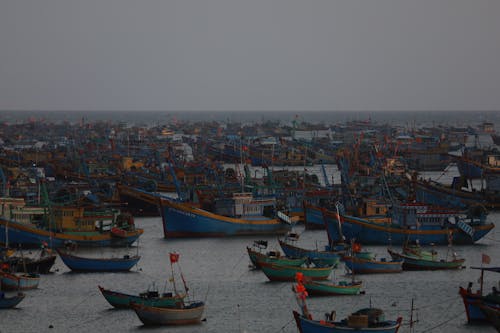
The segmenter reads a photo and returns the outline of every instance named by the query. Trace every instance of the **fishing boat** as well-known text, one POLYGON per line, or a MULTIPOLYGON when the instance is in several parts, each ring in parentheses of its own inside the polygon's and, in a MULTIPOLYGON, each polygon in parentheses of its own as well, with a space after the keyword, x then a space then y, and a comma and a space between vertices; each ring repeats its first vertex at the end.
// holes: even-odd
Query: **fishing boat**
POLYGON ((327 312, 324 319, 314 319, 309 311, 306 302, 307 293, 303 281, 303 277, 299 275, 297 278, 297 283, 293 288, 297 302, 302 312, 300 313, 294 310, 293 315, 298 329, 300 333, 335 333, 348 332, 367 333, 371 332, 384 333, 397 333, 403 319, 400 317, 395 320, 386 320, 383 310, 371 307, 361 309, 351 314, 346 318, 336 322, 336 311, 327 312))
POLYGON ((462 177, 455 177, 451 185, 446 185, 430 180, 417 180, 414 184, 416 199, 421 202, 436 205, 448 207, 455 207, 459 209, 467 209, 468 207, 480 205, 492 210, 500 209, 500 195, 498 191, 493 191, 485 189, 474 189, 474 191, 462 189, 462 184, 467 181, 462 177))
POLYGON ((113 272, 128 271, 140 261, 140 256, 136 255, 125 255, 122 257, 96 258, 78 256, 74 255, 63 249, 56 249, 64 264, 73 271, 86 272, 113 272))
POLYGON ((307 291, 311 295, 327 296, 350 295, 355 295, 360 294, 362 283, 361 281, 336 281, 338 282, 330 281, 317 281, 305 279, 303 284, 307 291))
POLYGON ((393 204, 390 222, 384 222, 372 221, 366 218, 347 215, 342 205, 338 212, 330 211, 324 215, 327 231, 331 239, 342 239, 344 236, 346 240, 356 239, 357 242, 368 245, 402 245, 406 242, 414 242, 418 240, 422 245, 434 244, 439 245, 447 245, 451 238, 452 244, 472 244, 481 239, 494 228, 494 224, 485 222, 486 218, 485 211, 479 207, 472 208, 465 212, 457 210, 432 206, 420 203, 393 204))
POLYGON ((348 332, 367 333, 371 332, 384 333, 397 333, 403 319, 400 317, 396 320, 386 320, 382 310, 377 308, 366 308, 357 311, 350 315, 345 319, 336 322, 334 318, 323 320, 315 320, 298 313, 297 311, 293 311, 295 321, 300 333, 335 333, 348 332))
POLYGON ((451 258, 438 258, 437 253, 434 249, 427 251, 421 248, 420 245, 410 245, 408 244, 402 247, 402 252, 397 252, 388 247, 388 252, 394 260, 403 260, 403 270, 445 270, 462 268, 465 261, 465 259, 458 258, 454 252, 451 258))
MULTIPOLYGON (((205 306, 205 302, 196 300, 186 301, 182 298, 171 307, 163 307, 151 306, 144 304, 139 304, 134 302, 130 303, 130 307, 134 310, 139 319, 143 322, 144 325, 178 325, 195 324, 201 321, 205 306)), ((174 264, 179 265, 180 254, 174 252, 169 254, 171 269, 171 280, 174 286, 174 290, 175 294, 178 294, 175 282, 176 281, 175 276, 174 264)), ((185 279, 179 266, 179 273, 184 287, 185 295, 188 295, 188 288, 185 279)))
MULTIPOLYGON (((289 257, 306 257, 318 267, 325 266, 327 267, 332 266, 337 266, 344 252, 335 250, 331 251, 325 248, 325 250, 307 249, 293 245, 292 245, 290 241, 278 240, 280 246, 284 253, 289 257)), ((287 240, 292 239, 288 237, 287 240)))
POLYGON ((2 270, 0 272, 0 277, 2 290, 26 290, 35 289, 38 287, 40 279, 40 275, 32 273, 13 273, 2 270))
POLYGON ((43 243, 47 243, 50 248, 63 248, 67 242, 74 242, 80 247, 128 246, 135 242, 143 233, 143 229, 136 228, 131 215, 114 210, 89 210, 83 207, 54 207, 48 209, 44 207, 28 207, 22 202, 6 201, 3 205, 0 199, 0 241, 15 247, 27 247, 34 248, 38 247, 43 243), (123 231, 119 235, 116 231, 112 234, 111 228, 117 228, 123 231))
POLYGON ((131 308, 130 304, 132 303, 145 305, 155 307, 179 307, 186 295, 184 294, 175 294, 171 292, 159 294, 157 290, 148 290, 138 295, 133 295, 120 292, 114 291, 98 286, 98 287, 102 294, 109 304, 116 308, 131 308))
POLYGON ((373 257, 368 257, 361 255, 357 255, 354 250, 348 255, 344 256, 342 259, 349 270, 358 274, 386 273, 400 273, 403 269, 403 259, 389 260, 389 261, 385 258, 378 259, 373 257))
POLYGON ((173 264, 178 262, 179 254, 175 253, 170 253, 171 271, 171 278, 168 280, 173 283, 173 291, 169 292, 164 291, 161 295, 155 287, 154 285, 146 291, 135 295, 110 290, 99 286, 99 289, 105 298, 113 307, 120 308, 131 308, 131 303, 140 304, 160 308, 165 307, 182 308, 185 299, 187 295, 187 288, 181 271, 180 273, 186 290, 183 292, 178 291, 176 287, 173 264))
POLYGON ((307 257, 298 258, 294 258, 283 255, 280 251, 274 250, 263 252, 263 249, 267 248, 267 241, 255 241, 252 247, 247 246, 247 252, 249 256, 250 260, 252 264, 255 268, 260 268, 260 262, 271 263, 288 266, 300 266, 306 263, 308 259, 307 257))
POLYGON ((204 302, 197 302, 185 303, 183 307, 174 308, 166 307, 154 307, 141 304, 131 303, 130 307, 134 310, 138 317, 144 325, 183 325, 200 323, 201 321, 205 306, 204 302))
POLYGON ((0 256, 0 262, 8 265, 10 270, 14 272, 36 273, 41 274, 48 274, 55 263, 57 256, 56 254, 53 254, 51 249, 47 249, 43 244, 39 255, 35 256, 26 256, 21 250, 19 255, 14 250, 8 249, 2 253, 4 254, 0 256))
POLYGON ((23 271, 29 273, 48 274, 55 263, 57 255, 53 254, 50 254, 45 256, 36 258, 29 258, 21 257, 9 258, 9 262, 11 267, 15 268, 15 272, 19 272, 23 271))
POLYGON ((467 288, 459 287, 459 293, 462 298, 465 308, 468 323, 482 322, 486 323, 490 321, 482 308, 487 307, 491 313, 491 311, 500 311, 500 294, 496 287, 493 287, 491 293, 485 294, 483 289, 484 281, 484 272, 491 272, 500 273, 500 267, 470 267, 473 269, 477 269, 481 271, 480 280, 479 278, 480 284, 479 289, 475 291, 472 290, 473 283, 470 281, 467 288))
POLYGON ((17 306, 25 297, 25 294, 20 292, 13 296, 7 297, 4 292, 0 291, 0 309, 4 309, 13 308, 17 306))
POLYGON ((291 225, 278 218, 271 216, 266 216, 267 212, 272 212, 275 208, 275 198, 257 199, 253 198, 252 193, 235 193, 230 197, 214 201, 215 213, 198 207, 192 203, 177 201, 164 196, 159 196, 159 203, 163 224, 165 238, 176 237, 217 237, 247 235, 280 235, 284 234, 291 229, 291 225))
POLYGON ((266 263, 262 262, 260 265, 263 272, 267 277, 271 281, 294 281, 296 273, 300 272, 302 274, 306 277, 312 280, 326 280, 330 275, 334 267, 332 266, 320 267, 310 266, 312 267, 302 266, 287 266, 274 264, 270 263, 266 263))

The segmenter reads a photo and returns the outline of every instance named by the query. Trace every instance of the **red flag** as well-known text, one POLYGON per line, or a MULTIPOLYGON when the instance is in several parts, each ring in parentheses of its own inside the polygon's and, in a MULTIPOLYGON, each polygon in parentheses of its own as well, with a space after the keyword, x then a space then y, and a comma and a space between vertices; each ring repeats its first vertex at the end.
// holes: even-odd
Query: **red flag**
POLYGON ((482 256, 482 263, 485 264, 490 264, 491 260, 491 259, 488 255, 483 253, 482 256))
POLYGON ((173 263, 177 262, 179 258, 179 254, 175 253, 170 253, 170 262, 173 263))

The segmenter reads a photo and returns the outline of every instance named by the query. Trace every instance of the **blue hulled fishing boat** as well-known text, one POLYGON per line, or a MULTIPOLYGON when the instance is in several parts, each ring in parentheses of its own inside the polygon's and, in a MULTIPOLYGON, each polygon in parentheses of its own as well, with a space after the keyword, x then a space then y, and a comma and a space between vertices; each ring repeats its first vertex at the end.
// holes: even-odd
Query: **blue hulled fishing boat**
POLYGON ((475 291, 471 290, 474 283, 470 282, 467 288, 459 287, 459 293, 462 298, 465 308, 468 323, 483 322, 491 322, 484 310, 485 308, 489 315, 492 311, 498 313, 500 312, 500 293, 495 286, 491 293, 485 293, 483 289, 484 277, 484 271, 500 273, 500 267, 470 267, 473 269, 477 269, 481 270, 480 283, 479 289, 475 291))
POLYGON ((265 198, 259 199, 253 198, 252 193, 235 193, 230 197, 214 201, 214 212, 200 208, 191 203, 178 201, 163 196, 159 197, 159 202, 163 225, 165 238, 176 237, 217 237, 247 235, 279 235, 284 234, 291 229, 291 225, 278 218, 274 218, 276 198, 265 198))
POLYGON ((494 228, 494 224, 486 222, 486 212, 479 207, 465 212, 457 210, 441 208, 420 203, 408 203, 404 204, 393 204, 391 212, 390 222, 373 221, 367 218, 353 216, 346 214, 342 206, 337 212, 329 211, 324 212, 324 217, 329 237, 334 240, 343 238, 343 236, 348 240, 354 239, 362 244, 379 245, 402 245, 407 242, 414 242, 418 241, 423 245, 434 244, 438 245, 457 244, 472 244, 482 238, 494 228))
POLYGON ((304 276, 297 274, 296 278, 297 284, 293 286, 297 302, 302 312, 293 311, 293 315, 298 329, 300 333, 337 333, 346 332, 367 333, 371 332, 384 333, 397 333, 403 319, 400 317, 395 320, 386 320, 383 310, 371 307, 361 309, 351 314, 345 319, 339 321, 335 319, 336 315, 335 310, 325 314, 325 319, 314 319, 308 309, 306 302, 307 293, 304 284, 304 276))
POLYGON ((132 256, 126 255, 122 257, 100 258, 82 257, 73 255, 62 249, 57 249, 58 253, 65 265, 74 271, 87 272, 108 272, 129 271, 132 267, 136 265, 140 258, 141 257, 136 255, 132 256))

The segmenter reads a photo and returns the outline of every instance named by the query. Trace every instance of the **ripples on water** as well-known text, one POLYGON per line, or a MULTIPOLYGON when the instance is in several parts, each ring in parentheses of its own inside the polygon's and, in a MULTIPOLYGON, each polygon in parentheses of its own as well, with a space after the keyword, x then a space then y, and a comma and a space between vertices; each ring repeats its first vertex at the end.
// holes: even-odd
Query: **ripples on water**
MULTIPOLYGON (((43 276, 38 289, 26 292, 27 296, 17 309, 0 311, 0 332, 115 332, 144 331, 144 327, 133 311, 112 309, 99 292, 98 285, 115 290, 132 293, 143 292, 153 281, 162 291, 170 275, 169 252, 175 251, 180 253, 180 266, 194 298, 205 300, 207 304, 205 315, 206 321, 199 325, 191 326, 147 328, 147 332, 243 332, 252 333, 297 332, 291 311, 298 308, 289 283, 270 283, 262 272, 250 269, 245 246, 253 244, 255 237, 192 239, 179 239, 167 240, 163 238, 161 218, 136 218, 137 225, 146 229, 137 247, 130 249, 129 253, 139 252, 142 256, 138 266, 128 273, 71 273, 58 257, 52 274, 43 276)), ((478 285, 479 271, 470 269, 469 266, 481 266, 481 253, 487 253, 492 259, 491 265, 499 265, 500 223, 500 213, 490 213, 489 220, 498 226, 484 239, 472 246, 457 246, 453 249, 460 256, 466 258, 466 269, 456 271, 406 272, 395 274, 361 275, 357 277, 364 282, 365 295, 334 297, 308 297, 308 305, 314 317, 319 318, 335 308, 338 319, 346 317, 350 312, 370 304, 385 310, 387 319, 403 316, 405 324, 409 321, 412 298, 418 310, 414 314, 418 320, 413 332, 495 332, 492 327, 467 325, 463 304, 458 294, 458 287, 467 285, 470 280, 478 285)), ((324 245, 327 239, 325 231, 305 231, 299 241, 300 246, 311 248, 324 245)), ((85 251, 97 256, 122 255, 124 249, 95 249, 85 251)), ((485 275, 486 291, 499 282, 499 276, 492 273, 485 275)), ((385 246, 368 246, 381 257, 388 257, 385 246)), ((346 278, 342 263, 334 272, 335 278, 346 278)), ((275 237, 258 237, 269 240, 270 248, 279 247, 275 237)), ((442 255, 448 250, 446 246, 437 248, 442 255)), ((402 327, 401 332, 412 332, 407 325, 402 327)))

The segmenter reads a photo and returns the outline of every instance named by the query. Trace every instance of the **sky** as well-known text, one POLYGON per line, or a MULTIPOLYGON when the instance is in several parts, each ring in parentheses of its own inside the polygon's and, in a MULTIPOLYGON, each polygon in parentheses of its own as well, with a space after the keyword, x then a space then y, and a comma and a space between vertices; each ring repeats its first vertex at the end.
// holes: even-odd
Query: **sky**
POLYGON ((0 0, 0 110, 152 110, 167 111, 336 110, 500 110, 500 0, 185 0, 0 0))

